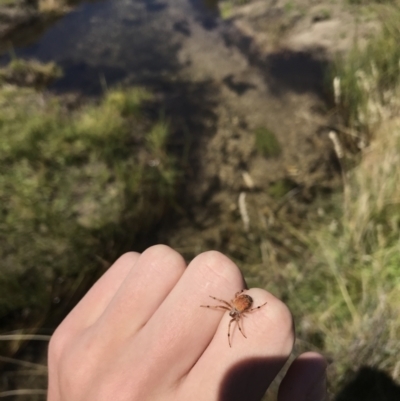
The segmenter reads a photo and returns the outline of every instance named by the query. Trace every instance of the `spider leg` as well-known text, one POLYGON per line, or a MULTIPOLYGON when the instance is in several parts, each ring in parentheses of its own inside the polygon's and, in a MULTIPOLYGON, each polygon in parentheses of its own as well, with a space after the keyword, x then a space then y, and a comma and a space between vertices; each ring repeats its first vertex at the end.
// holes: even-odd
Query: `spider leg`
POLYGON ((210 298, 211 298, 222 303, 223 303, 229 307, 229 309, 232 309, 232 305, 226 301, 221 299, 215 298, 217 297, 210 296, 210 298))
POLYGON ((200 307, 215 309, 220 309, 230 311, 231 309, 227 307, 219 305, 200 305, 200 307))
POLYGON ((259 309, 263 306, 267 304, 267 302, 265 302, 265 303, 259 306, 253 308, 247 311, 248 312, 249 312, 259 309))
POLYGON ((241 289, 243 290, 237 292, 236 291, 235 298, 239 295, 243 293, 245 290, 246 289, 241 289))
POLYGON ((247 339, 246 335, 245 335, 243 330, 242 329, 240 321, 240 317, 239 319, 238 317, 237 322, 239 330, 244 337, 245 338, 247 339))
POLYGON ((228 327, 228 342, 230 347, 231 347, 230 332, 230 330, 232 322, 236 320, 235 318, 234 318, 230 320, 228 327))

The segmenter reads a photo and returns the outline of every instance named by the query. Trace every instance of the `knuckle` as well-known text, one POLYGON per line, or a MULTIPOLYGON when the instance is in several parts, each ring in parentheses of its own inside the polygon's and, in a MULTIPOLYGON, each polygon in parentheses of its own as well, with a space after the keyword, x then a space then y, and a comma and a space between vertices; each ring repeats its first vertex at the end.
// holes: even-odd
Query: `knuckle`
POLYGON ((55 331, 51 337, 49 343, 48 350, 49 358, 58 360, 61 356, 65 347, 68 337, 66 332, 63 327, 62 323, 55 331))
POLYGON ((169 256, 167 255, 178 253, 167 245, 159 244, 150 247, 145 250, 142 255, 149 255, 154 257, 165 256, 169 256))
POLYGON ((148 248, 143 252, 142 257, 147 260, 157 262, 162 259, 164 265, 185 266, 185 262, 182 256, 176 251, 168 246, 164 245, 155 245, 148 248))
POLYGON ((228 282, 230 283, 238 281, 238 286, 242 285, 242 276, 239 269, 231 260, 221 253, 217 251, 208 251, 199 255, 192 261, 191 265, 196 266, 202 276, 208 281, 214 281, 216 278, 220 281, 228 282))
POLYGON ((131 265, 135 264, 140 254, 135 252, 128 252, 123 254, 122 254, 115 263, 122 264, 127 264, 131 265))
POLYGON ((96 339, 89 330, 85 332, 77 338, 74 339, 74 343, 63 349, 59 357, 59 370, 60 376, 66 381, 65 385, 68 387, 73 387, 78 390, 86 387, 87 381, 97 370, 99 361, 104 360, 104 351, 101 345, 96 340, 96 339))

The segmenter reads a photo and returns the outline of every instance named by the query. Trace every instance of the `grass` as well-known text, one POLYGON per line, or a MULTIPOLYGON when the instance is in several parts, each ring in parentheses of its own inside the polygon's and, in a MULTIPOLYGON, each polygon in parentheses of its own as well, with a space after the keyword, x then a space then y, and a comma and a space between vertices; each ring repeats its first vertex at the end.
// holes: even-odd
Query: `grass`
POLYGON ((18 1, 16 0, 0 0, 0 6, 9 6, 11 5, 18 4, 18 1))
POLYGON ((293 11, 294 10, 296 6, 294 2, 292 1, 287 1, 289 2, 285 3, 283 9, 284 7, 285 12, 289 13, 293 11))
POLYGON ((308 233, 294 231, 309 253, 304 266, 294 263, 295 268, 285 273, 295 295, 290 297, 288 302, 298 317, 298 334, 306 347, 315 347, 330 356, 333 361, 330 370, 332 387, 335 391, 339 382, 345 377, 347 372, 356 370, 364 365, 383 369, 395 379, 400 380, 399 364, 397 357, 400 351, 398 336, 400 332, 400 319, 397 311, 400 298, 400 122, 398 116, 400 96, 399 67, 400 52, 397 44, 400 38, 400 30, 397 23, 399 9, 385 9, 385 15, 392 15, 385 19, 381 34, 374 37, 364 49, 356 47, 347 59, 343 59, 338 70, 340 81, 340 110, 347 118, 349 132, 359 141, 369 134, 356 157, 357 163, 355 168, 346 167, 354 164, 348 154, 339 155, 344 170, 343 192, 335 195, 329 202, 335 206, 319 223, 313 222, 308 233))
POLYGON ((295 188, 295 183, 288 179, 282 179, 272 183, 271 183, 268 190, 268 194, 272 197, 276 199, 278 199, 282 198, 292 190, 295 188))
POLYGON ((279 143, 274 133, 268 129, 264 127, 259 127, 254 131, 255 139, 255 146, 258 152, 265 157, 275 157, 279 156, 281 152, 281 148, 279 143))
POLYGON ((361 131, 374 130, 374 124, 383 117, 382 112, 389 112, 390 107, 389 103, 397 100, 397 95, 393 96, 392 91, 399 86, 400 70, 399 62, 400 56, 400 50, 398 45, 400 38, 400 29, 398 22, 400 15, 400 9, 396 7, 382 7, 380 11, 382 22, 382 33, 371 38, 366 48, 360 48, 356 42, 352 51, 345 60, 338 60, 334 74, 340 77, 341 83, 341 100, 339 105, 348 125, 361 131))
POLYGON ((400 290, 400 175, 398 169, 400 158, 400 122, 397 118, 390 122, 385 122, 376 133, 376 138, 368 149, 363 152, 361 161, 355 169, 349 173, 341 201, 341 208, 337 220, 336 229, 319 227, 310 233, 310 247, 313 251, 311 264, 314 270, 313 277, 303 283, 303 293, 302 306, 303 314, 320 332, 324 339, 324 350, 334 357, 334 383, 347 371, 356 369, 364 365, 368 365, 384 369, 393 376, 398 362, 396 356, 400 351, 397 335, 400 331, 400 320, 397 313, 400 290), (318 303, 314 303, 313 298, 316 294, 318 303))
POLYGON ((233 4, 231 1, 227 0, 219 2, 219 7, 220 15, 222 19, 226 19, 230 18, 233 10, 233 4))
POLYGON ((220 17, 223 19, 229 19, 232 15, 233 10, 235 6, 241 6, 246 4, 250 2, 252 0, 220 0, 222 1, 217 1, 220 13, 220 17))
POLYGON ((332 15, 331 16, 331 11, 329 9, 323 8, 323 10, 322 8, 318 14, 318 17, 320 21, 322 21, 330 19, 332 15))
POLYGON ((88 104, 78 111, 69 112, 61 101, 32 89, 3 84, 0 88, 0 162, 2 173, 0 177, 0 258, 2 262, 0 273, 0 314, 3 330, 24 327, 38 328, 55 301, 66 302, 86 278, 92 280, 122 253, 140 244, 169 208, 174 198, 177 175, 173 161, 166 151, 169 129, 164 120, 152 124, 143 117, 141 111, 143 103, 151 101, 151 94, 140 88, 110 90, 98 104, 88 104))
POLYGON ((34 87, 38 89, 43 88, 50 84, 54 80, 62 76, 62 71, 56 64, 52 62, 44 64, 34 60, 27 60, 19 59, 14 57, 13 59, 6 67, 0 68, 0 84, 8 83, 22 86, 34 87))
MULTIPOLYGON (((377 35, 363 48, 357 47, 337 64, 336 71, 340 84, 338 111, 345 119, 347 126, 346 133, 338 136, 345 153, 338 155, 343 171, 343 188, 336 193, 319 200, 319 213, 309 213, 308 219, 297 224, 286 214, 264 218, 262 210, 256 211, 252 219, 251 238, 242 256, 246 278, 253 285, 262 285, 289 304, 296 321, 297 351, 316 350, 325 354, 331 362, 329 372, 331 392, 335 394, 347 375, 363 366, 371 366, 386 371, 394 380, 400 381, 399 344, 400 320, 398 309, 400 298, 400 167, 400 65, 398 8, 381 8, 381 15, 385 15, 381 33, 377 35), (357 146, 357 154, 348 151, 347 145, 355 139, 357 146)), ((288 188, 282 189, 284 181, 276 183, 277 196, 281 196, 288 188)))

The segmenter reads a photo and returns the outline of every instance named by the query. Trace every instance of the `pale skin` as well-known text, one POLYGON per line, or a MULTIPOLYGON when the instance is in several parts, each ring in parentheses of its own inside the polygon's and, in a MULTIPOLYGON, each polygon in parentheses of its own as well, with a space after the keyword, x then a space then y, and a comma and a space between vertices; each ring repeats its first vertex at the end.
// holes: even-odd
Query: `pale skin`
MULTIPOLYGON (((230 300, 245 284, 237 266, 221 253, 213 251, 200 254, 187 266, 181 256, 169 247, 160 245, 149 248, 141 254, 129 253, 121 256, 90 290, 54 333, 49 346, 49 384, 48 401, 188 401, 260 401, 264 393, 291 353, 294 341, 292 317, 286 305, 269 293, 258 288, 244 291, 254 300, 254 306, 267 304, 253 313, 249 313, 241 322, 247 338, 233 330, 231 336, 232 348, 227 342, 227 329, 231 318, 226 310, 210 310, 199 306, 209 302, 211 293, 223 300, 230 300)), ((322 401, 326 400, 325 377, 326 361, 317 353, 306 353, 297 358, 292 364, 281 383, 278 397, 278 401, 322 401)))

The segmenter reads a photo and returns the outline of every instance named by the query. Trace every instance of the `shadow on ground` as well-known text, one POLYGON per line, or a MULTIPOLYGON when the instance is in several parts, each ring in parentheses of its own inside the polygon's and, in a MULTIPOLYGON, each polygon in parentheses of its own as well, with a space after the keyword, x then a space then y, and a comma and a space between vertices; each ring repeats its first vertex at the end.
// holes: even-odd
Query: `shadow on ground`
POLYGON ((279 97, 290 91, 301 94, 306 93, 314 93, 324 101, 327 101, 327 95, 325 90, 327 73, 329 66, 329 62, 323 49, 315 49, 312 51, 295 51, 287 49, 280 49, 264 54, 259 49, 253 38, 242 33, 234 25, 228 24, 224 30, 224 38, 227 46, 235 46, 243 53, 253 66, 258 68, 269 88, 272 94, 279 97))
POLYGON ((371 367, 362 367, 358 372, 354 373, 347 383, 338 394, 335 399, 335 401, 396 401, 400 400, 400 385, 395 383, 393 379, 384 371, 371 367))

